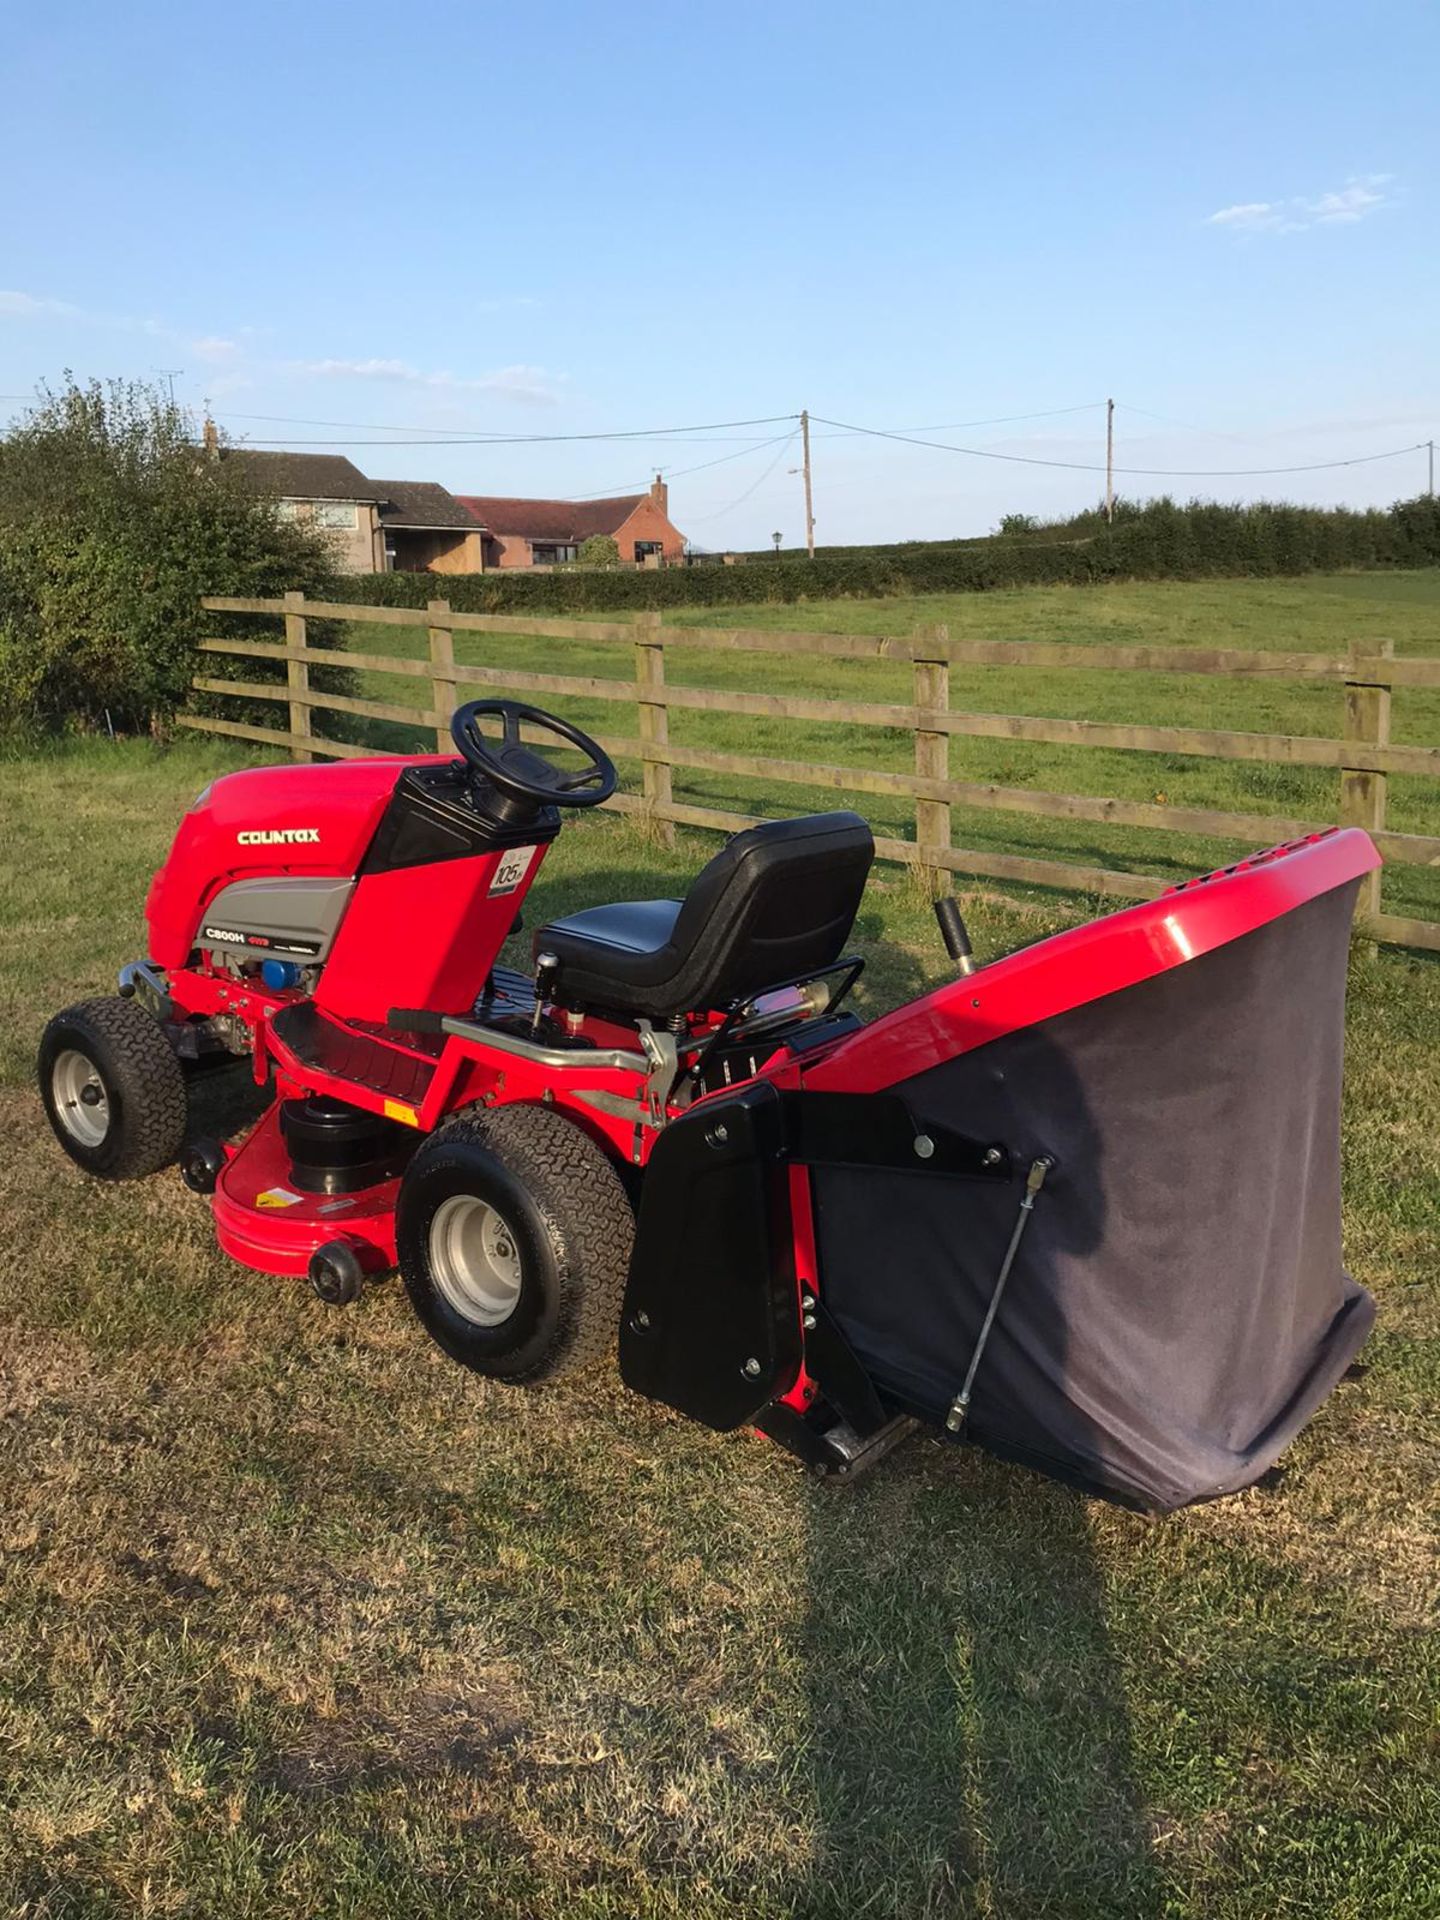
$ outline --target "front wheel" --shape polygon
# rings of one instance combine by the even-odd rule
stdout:
[[[37,1066],[40,1090],[48,1118],[62,1147],[87,1173],[111,1180],[142,1178],[172,1163],[179,1153],[185,1133],[187,1105],[185,1081],[180,1062],[159,1025],[134,999],[96,998],[68,1008],[48,1022],[41,1041]]]
[[[458,1116],[439,1129],[415,1153],[402,1180],[397,1213],[399,1262],[409,1296],[427,1330],[450,1356],[476,1372],[515,1384],[531,1384],[597,1360],[615,1341],[633,1234],[633,1215],[619,1176],[599,1148],[572,1122],[550,1107],[519,1105]]]

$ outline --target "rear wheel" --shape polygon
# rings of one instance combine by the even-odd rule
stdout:
[[[47,1114],[63,1149],[87,1172],[105,1179],[141,1178],[173,1163],[182,1146],[186,1123],[186,1090],[182,1066],[158,1024],[136,1001],[114,997],[82,1002],[55,1016],[46,1026],[39,1049],[38,1079]]]
[[[448,1122],[418,1149],[403,1178],[397,1214],[398,1257],[410,1298],[428,1331],[452,1358],[480,1373],[516,1384],[531,1384],[600,1359],[615,1340],[633,1236],[633,1216],[619,1176],[599,1148],[572,1122],[550,1107],[520,1106],[475,1110]]]

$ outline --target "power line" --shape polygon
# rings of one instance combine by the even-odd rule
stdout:
[[[769,479],[786,455],[788,448],[794,443],[799,431],[798,427],[786,436],[774,457],[759,476],[744,492],[722,509],[702,516],[687,516],[695,524],[707,524],[727,515],[743,504]]]
[[[687,468],[676,470],[661,466],[660,471],[667,482],[763,451],[782,442],[792,440],[794,436],[793,432],[750,443],[739,450]],[[624,486],[607,488],[570,497],[583,500],[602,498],[624,493],[628,488],[628,483]]]
[[[1407,446],[1370,455],[1339,460],[1269,468],[1183,470],[1117,467],[1114,472],[1139,477],[1195,478],[1280,475],[1343,468],[1392,458],[1422,450],[1425,443],[1413,443]],[[825,419],[824,424],[841,427],[850,432],[962,455],[1010,463],[1086,472],[1106,472],[1104,463],[1057,460],[917,439],[903,432],[875,429]]]
[[[1116,401],[1116,406],[1128,413],[1132,413],[1184,432],[1231,441],[1252,442],[1256,437],[1228,431],[1197,426],[1123,401]]]
[[[798,413],[785,415],[653,429],[560,434],[505,435],[481,433],[418,440],[344,441],[304,441],[287,443],[300,446],[359,445],[403,446],[492,445],[546,444],[603,441],[659,440],[694,434],[706,434],[736,428],[785,423],[798,419]],[[353,427],[361,431],[393,431],[438,434],[440,429],[360,427],[358,423],[306,422],[296,420],[289,424],[320,424],[343,428]],[[267,419],[276,424],[286,423],[277,417],[228,414],[229,419]],[[262,439],[253,444],[280,446],[280,441]]]
[[[1107,403],[1103,400],[1055,409],[1050,409],[1007,416],[998,416],[960,422],[941,423],[925,426],[913,426],[890,430],[901,433],[922,433],[965,429],[970,427],[1024,422],[1032,420],[1059,417],[1096,410]],[[862,429],[844,429],[843,432],[866,431]]]

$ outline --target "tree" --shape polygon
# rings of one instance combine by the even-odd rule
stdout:
[[[270,595],[292,588],[324,593],[333,584],[333,561],[321,533],[280,519],[277,503],[252,491],[226,461],[208,457],[195,443],[188,418],[156,389],[138,382],[78,383],[68,374],[59,392],[41,389],[36,407],[0,442],[0,707],[9,719],[32,725],[97,724],[105,713],[116,727],[159,727],[189,698],[198,639],[221,624],[198,606],[201,594]],[[232,663],[216,656],[211,671],[255,674],[255,662]]]
[[[619,565],[620,555],[618,543],[613,536],[606,535],[593,535],[586,538],[580,545],[577,558],[580,566],[611,568]]]

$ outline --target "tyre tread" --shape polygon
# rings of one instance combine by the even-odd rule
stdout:
[[[565,1248],[565,1294],[569,1316],[550,1352],[533,1366],[503,1375],[511,1384],[530,1385],[596,1364],[610,1354],[617,1336],[634,1230],[634,1215],[623,1184],[607,1156],[576,1123],[551,1106],[516,1103],[504,1107],[467,1107],[437,1129],[423,1151],[442,1151],[446,1141],[465,1139],[505,1162],[528,1187],[549,1224],[554,1245]]]
[[[104,1042],[120,1079],[122,1137],[117,1151],[103,1165],[86,1169],[112,1179],[142,1178],[174,1163],[183,1145],[187,1121],[186,1085],[179,1061],[159,1025],[135,1001],[107,995],[74,1004],[48,1022],[41,1044],[42,1066],[49,1056],[51,1039],[68,1027],[89,1028]]]

